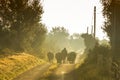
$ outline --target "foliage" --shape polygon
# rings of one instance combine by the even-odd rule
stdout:
[[[120,12],[120,1],[118,0],[105,0],[107,1],[102,0],[101,1],[103,5],[103,14],[106,20],[105,19],[105,23],[103,27],[104,31],[106,31],[110,39],[111,44],[112,48],[112,50],[113,50],[115,55],[118,56],[119,56],[119,54],[118,52],[120,52],[119,46],[120,48],[120,42],[119,44],[120,40],[120,36],[119,38],[120,28],[119,29],[120,23],[119,25],[120,18],[120,14],[119,16]]]
[[[75,79],[80,80],[108,80],[112,79],[111,76],[110,72],[111,66],[110,67],[111,63],[110,52],[110,47],[106,45],[107,46],[103,45],[96,45],[95,48],[94,47],[92,51],[91,49],[88,53],[88,56],[86,58],[84,62],[79,68],[74,71],[73,70],[74,75],[74,79],[77,80]]]
[[[17,51],[34,52],[34,51],[37,52],[39,47],[41,44],[44,38],[44,36],[46,32],[45,26],[44,25],[40,23],[41,15],[43,12],[43,10],[41,4],[39,0],[32,0],[34,1],[28,0],[0,0],[0,31],[0,49],[7,48],[9,48]]]
[[[77,51],[79,54],[81,50],[85,48],[83,39],[80,34],[76,33],[72,35],[69,35],[68,31],[64,27],[56,26],[58,27],[53,27],[51,31],[47,34],[46,35],[45,41],[43,43],[41,47],[42,51],[41,49],[42,53],[46,53],[46,55],[49,51],[55,54],[59,52],[64,48],[66,48],[68,52],[73,51]]]
[[[108,33],[107,34],[109,37],[111,41],[112,38],[112,24],[111,26],[112,22],[112,17],[113,13],[112,15],[113,4],[115,0],[101,0],[101,2],[103,6],[103,15],[105,19],[103,30]]]
[[[103,39],[99,41],[99,44],[103,45],[107,45],[110,46],[110,44],[109,40]]]
[[[42,47],[45,49],[46,49],[47,52],[46,53],[50,51],[51,52],[55,52],[55,53],[59,51],[65,47],[68,48],[68,44],[69,46],[68,42],[68,38],[69,34],[67,30],[63,27],[58,27],[60,26],[56,27],[52,28],[52,29],[46,36],[46,38],[44,42]]]
[[[116,63],[118,66],[119,67],[115,67],[113,64],[110,66],[115,68],[112,70],[114,76],[113,80],[118,80],[118,78],[120,79],[118,76],[120,76],[119,70],[120,72],[119,68],[120,62],[119,63],[120,58],[118,57],[120,54],[120,50],[119,46],[120,48],[120,42],[119,44],[120,40],[119,34],[120,32],[120,27],[119,29],[120,23],[119,25],[120,18],[120,14],[119,16],[120,12],[120,1],[118,0],[101,0],[103,7],[103,14],[106,20],[103,28],[107,33],[110,38],[111,45],[112,49],[111,47],[112,51],[112,57],[111,55],[112,59],[112,63]]]
[[[50,30],[50,35],[54,42],[56,42],[56,47],[58,47],[60,49],[64,49],[62,48],[67,47],[68,43],[67,40],[69,35],[68,31],[63,27],[58,27],[60,26],[52,28],[51,32]],[[60,44],[60,45],[59,46],[59,44]]]
[[[84,38],[84,42],[86,47],[86,50],[92,50],[98,43],[98,42],[92,35],[88,34],[84,34],[80,35]]]
[[[33,56],[25,53],[17,53],[13,55],[9,55],[8,53],[9,56],[4,55],[0,55],[0,57],[2,56],[4,57],[0,58],[0,80],[11,80],[20,74],[38,65],[45,63],[44,61]]]
[[[79,52],[79,50],[84,50],[85,49],[85,45],[84,40],[81,36],[81,34],[75,33],[74,34],[70,36],[69,43],[72,50]]]
[[[65,38],[69,36],[69,34],[67,30],[63,27],[58,27],[60,26],[56,27],[53,27],[50,33],[51,35],[56,37],[60,39],[63,37]],[[58,35],[59,35],[59,36],[58,37]]]

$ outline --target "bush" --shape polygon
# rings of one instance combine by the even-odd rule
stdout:
[[[76,80],[109,80],[111,79],[111,75],[110,70],[111,72],[111,66],[112,60],[110,54],[111,56],[110,51],[110,47],[105,45],[98,45],[92,50],[88,51],[88,53],[87,58],[86,58],[84,63],[77,69],[74,71],[73,72]]]

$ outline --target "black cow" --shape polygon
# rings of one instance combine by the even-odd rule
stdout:
[[[57,63],[60,63],[61,65],[62,61],[62,57],[60,52],[56,53],[55,57],[57,61]]]
[[[49,62],[53,62],[52,61],[54,58],[54,54],[50,52],[49,51],[47,55]]]
[[[76,53],[74,52],[70,52],[67,56],[67,61],[68,59],[69,63],[74,63],[76,58]]]

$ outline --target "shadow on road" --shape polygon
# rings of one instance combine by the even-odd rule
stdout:
[[[63,64],[61,65],[50,75],[44,79],[41,80],[74,80],[75,80],[73,74],[75,73],[71,72],[75,69],[75,65],[73,64]],[[42,79],[38,79],[40,80]]]

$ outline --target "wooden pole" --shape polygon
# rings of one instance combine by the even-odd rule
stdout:
[[[91,34],[93,37],[93,24],[91,27]]]
[[[96,36],[96,6],[94,6],[94,39]]]
[[[88,26],[87,29],[87,33],[88,35],[89,28]]]

